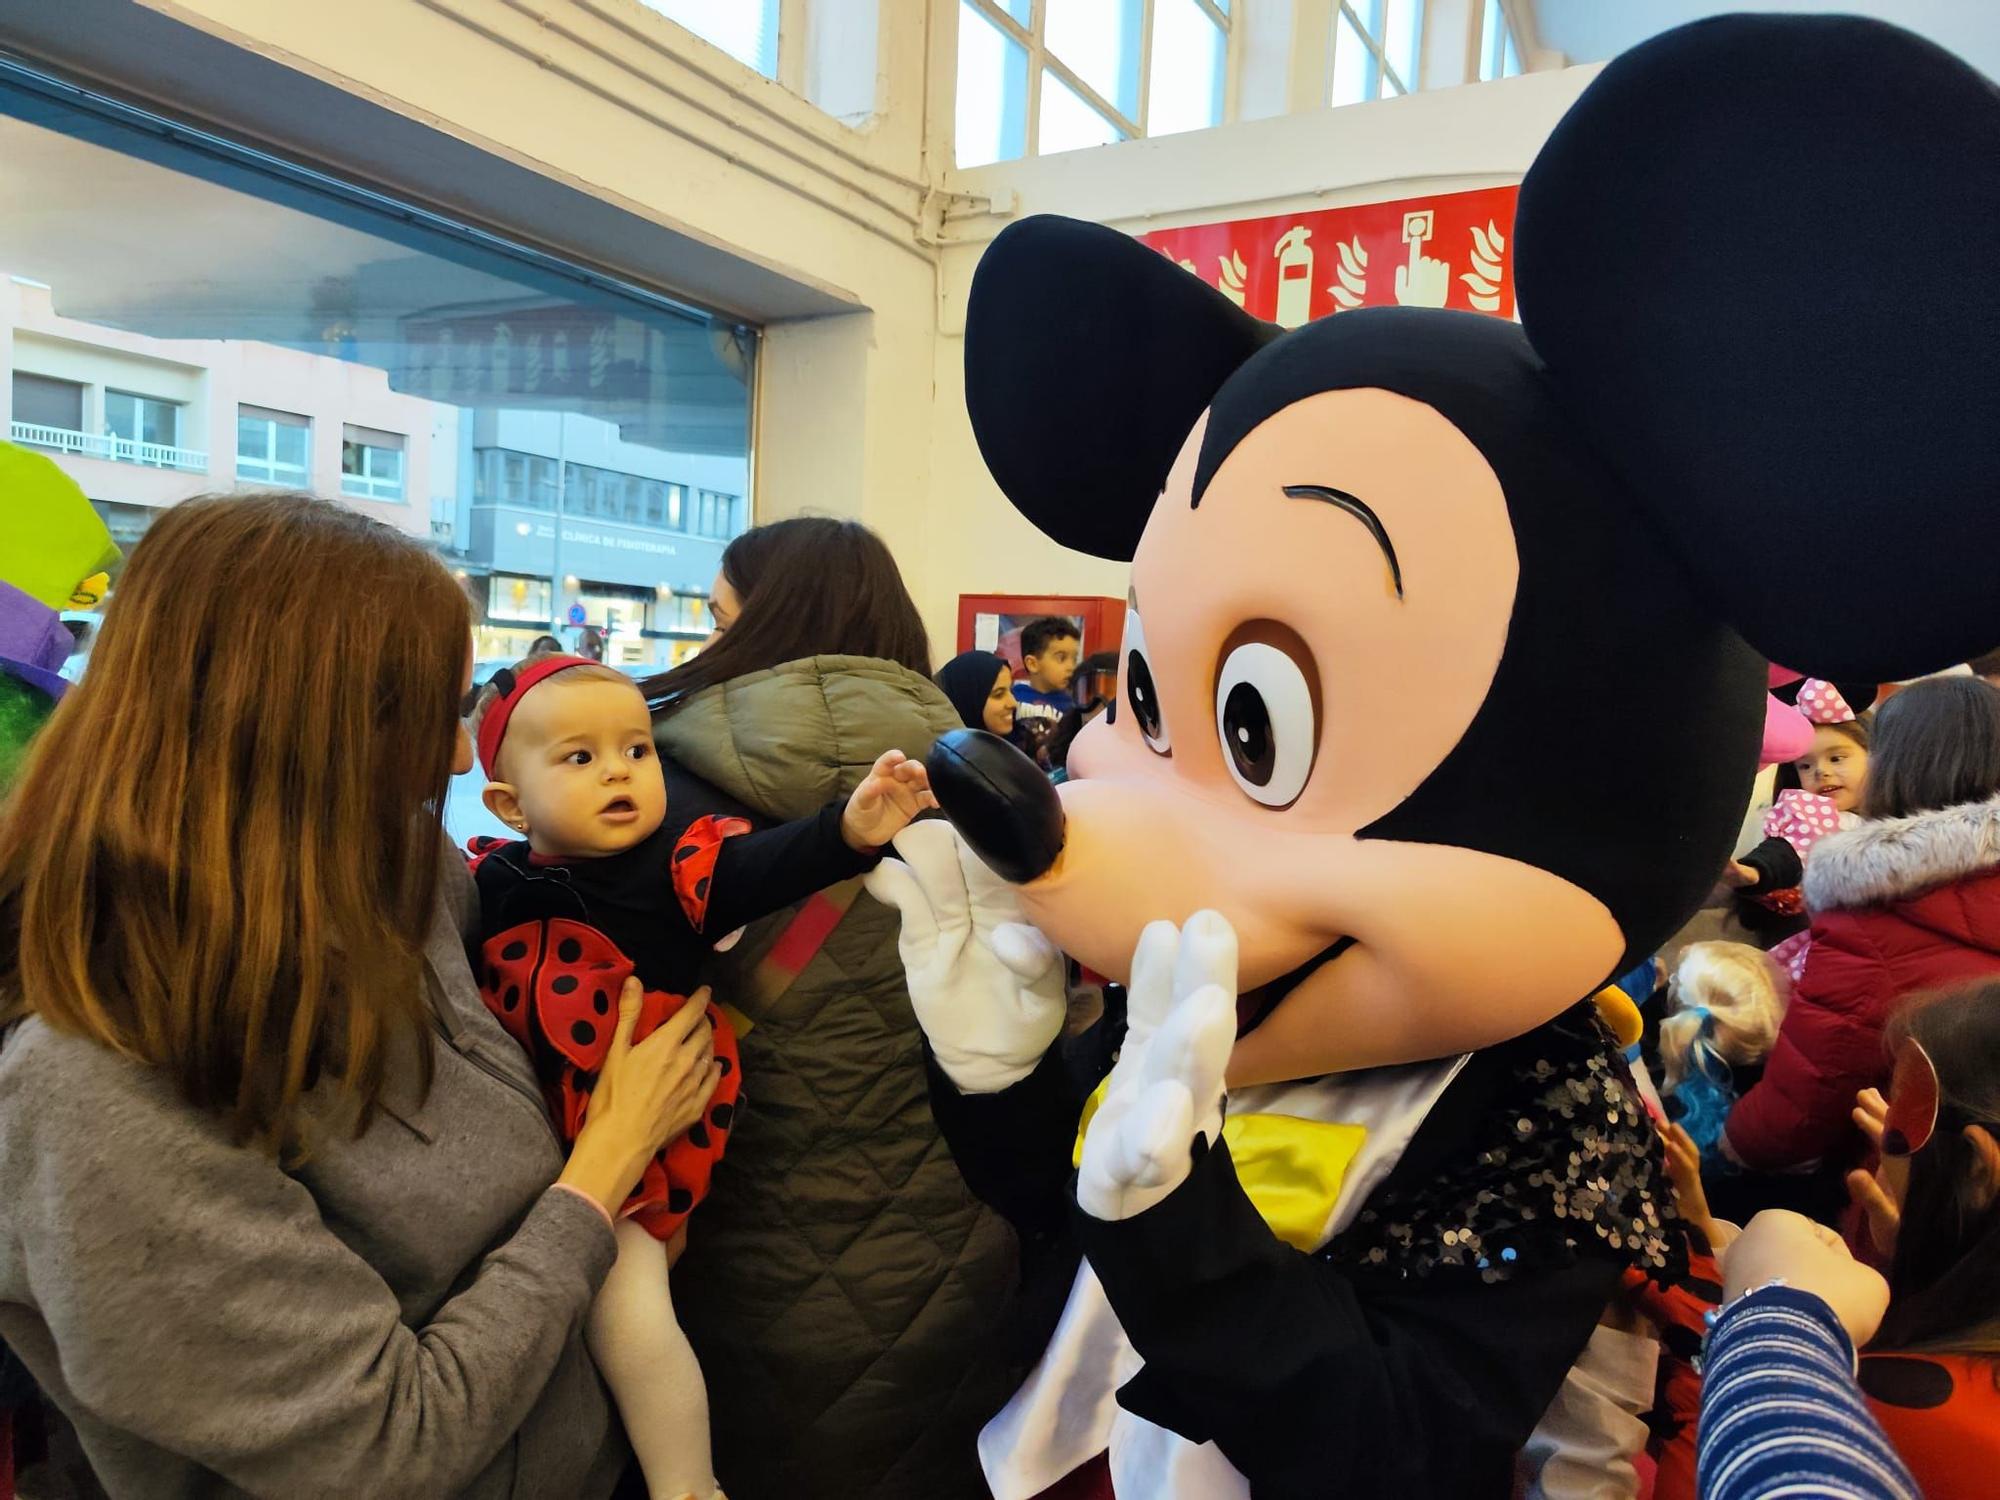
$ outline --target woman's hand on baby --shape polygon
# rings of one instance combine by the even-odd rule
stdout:
[[[653,1155],[699,1120],[722,1075],[713,1050],[713,1029],[706,1018],[710,991],[702,987],[644,1040],[634,1044],[631,1037],[641,1009],[643,989],[636,977],[627,980],[620,996],[617,1027],[590,1099],[588,1112],[559,1181],[587,1193],[615,1217]]]
[[[855,850],[864,852],[884,848],[924,810],[937,808],[924,765],[896,749],[883,753],[849,799],[842,818],[841,829],[845,841]]]

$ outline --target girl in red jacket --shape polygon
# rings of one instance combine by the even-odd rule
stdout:
[[[2000,691],[1975,677],[1922,680],[1892,697],[1877,714],[1861,827],[1820,840],[1806,863],[1804,885],[1813,934],[1806,966],[1762,1080],[1738,1102],[1725,1129],[1724,1153],[1751,1168],[1777,1172],[1822,1163],[1830,1173],[1856,1165],[1864,1145],[1850,1118],[1856,1093],[1888,1082],[1882,1033],[1897,1002],[1910,993],[2000,972],[2000,733]]]
[[[1884,1156],[1879,1175],[1854,1174],[1856,1200],[1867,1207],[1878,1250],[1890,1255],[1891,1304],[1880,1331],[1859,1365],[1859,1379],[1870,1405],[1930,1500],[1966,1500],[1991,1495],[2000,1465],[2000,982],[1991,981],[1904,1009],[1889,1028],[1895,1075],[1887,1106],[1872,1093],[1855,1115]]]

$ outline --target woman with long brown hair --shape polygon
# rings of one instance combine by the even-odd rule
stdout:
[[[1046,1341],[1023,1335],[1012,1359],[997,1336],[1016,1284],[1012,1232],[967,1191],[930,1118],[924,1050],[897,949],[898,916],[852,888],[837,888],[750,928],[742,941],[712,962],[716,991],[748,1016],[739,1031],[745,1083],[726,1166],[695,1222],[675,1282],[686,1289],[682,1320],[711,1384],[716,1461],[737,1500],[969,1500],[987,1494],[976,1460],[976,1436]],[[801,517],[750,530],[727,547],[713,594],[717,635],[694,661],[648,684],[660,751],[769,819],[795,818],[849,792],[878,754],[894,747],[919,760],[960,717],[932,680],[925,630],[888,548],[854,521]]]
[[[700,1005],[630,1047],[637,985],[621,1001],[620,1038],[566,1162],[525,1059],[481,1004],[464,957],[472,886],[441,834],[446,780],[471,760],[457,708],[470,670],[468,606],[444,568],[407,537],[335,506],[289,494],[191,501],[161,515],[131,558],[88,671],[38,739],[0,819],[0,1334],[72,1422],[101,1484],[112,1495],[607,1496],[629,1456],[580,1338],[583,1314],[615,1254],[611,1218],[651,1154],[695,1120],[716,1078]]]

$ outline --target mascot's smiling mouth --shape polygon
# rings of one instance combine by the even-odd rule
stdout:
[[[1352,936],[1342,936],[1290,972],[1260,987],[1240,994],[1237,1001],[1239,1038],[1255,1029],[1305,980],[1346,953],[1358,941]]]

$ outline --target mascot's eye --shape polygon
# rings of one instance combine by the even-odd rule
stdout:
[[[1311,690],[1298,663],[1278,647],[1258,641],[1238,646],[1225,660],[1217,685],[1216,716],[1225,759],[1236,782],[1249,797],[1271,807],[1285,807],[1296,801],[1308,781],[1315,758],[1317,739],[1316,715]]]
[[[1171,750],[1171,742],[1155,682],[1149,666],[1142,624],[1137,613],[1128,613],[1124,629],[1126,695],[1144,741],[1156,754],[1167,755]]]

